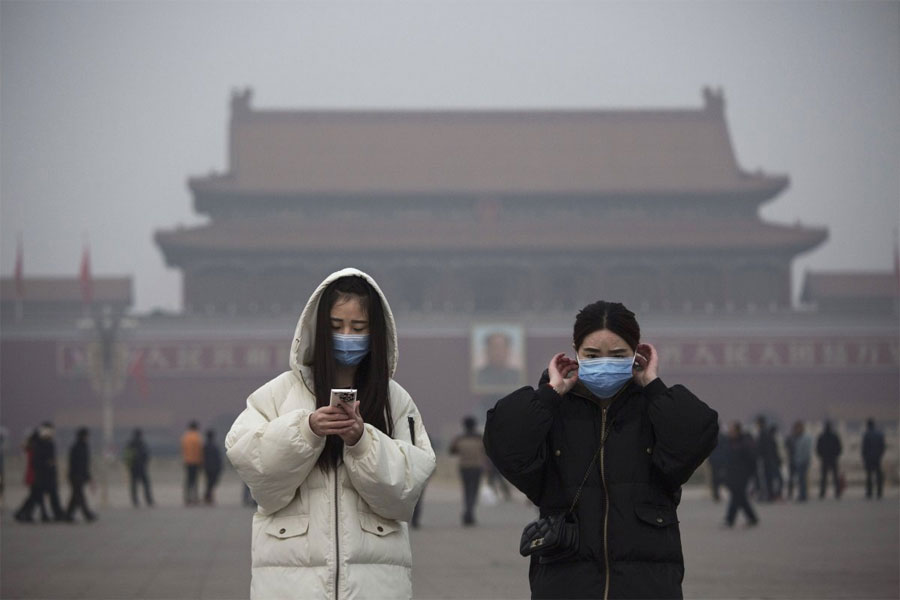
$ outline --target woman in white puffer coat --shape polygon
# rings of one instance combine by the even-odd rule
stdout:
[[[411,558],[408,525],[418,498],[435,467],[435,456],[417,408],[408,393],[392,379],[398,356],[395,323],[387,301],[373,279],[357,269],[343,269],[326,278],[310,297],[296,328],[290,358],[291,370],[273,379],[252,394],[226,437],[227,455],[259,505],[253,517],[251,598],[258,599],[319,598],[411,598]],[[331,388],[356,388],[359,396],[354,408],[329,407]]]

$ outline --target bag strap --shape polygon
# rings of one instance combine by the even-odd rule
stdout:
[[[567,512],[567,514],[573,511],[580,497],[583,488],[593,468],[596,461],[602,450],[609,433],[609,428],[603,433],[601,441],[586,471],[582,481],[578,489],[571,505]]]

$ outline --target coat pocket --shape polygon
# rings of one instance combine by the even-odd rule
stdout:
[[[269,535],[280,539],[284,539],[307,534],[309,523],[309,515],[290,515],[292,516],[274,517],[266,527],[265,532]]]
[[[674,508],[665,506],[649,504],[635,504],[635,510],[636,516],[643,522],[652,526],[662,528],[678,523],[677,515]]]
[[[359,513],[360,525],[362,530],[380,537],[386,536],[399,530],[401,525],[396,521],[382,518],[372,513]]]

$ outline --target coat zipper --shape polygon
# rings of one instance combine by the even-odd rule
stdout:
[[[601,443],[600,457],[601,469],[601,480],[604,492],[604,513],[603,536],[603,544],[605,575],[604,595],[603,596],[604,600],[608,600],[610,572],[608,554],[608,524],[609,502],[608,490],[605,479],[605,470],[604,451],[605,443]],[[605,441],[606,433],[606,426],[607,408],[602,408],[601,433],[601,440]]]
[[[339,596],[340,553],[339,538],[339,480],[338,465],[335,465],[335,469],[334,473],[335,479],[334,495],[335,499],[335,568],[334,591],[334,599],[338,600]]]

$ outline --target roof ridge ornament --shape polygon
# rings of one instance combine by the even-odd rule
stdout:
[[[724,117],[724,107],[725,103],[724,94],[722,87],[714,89],[708,86],[705,86],[702,91],[704,103],[704,110],[709,113]]]
[[[249,115],[252,111],[251,103],[253,94],[253,89],[249,86],[242,89],[236,88],[232,88],[231,97],[231,104],[232,118]]]

